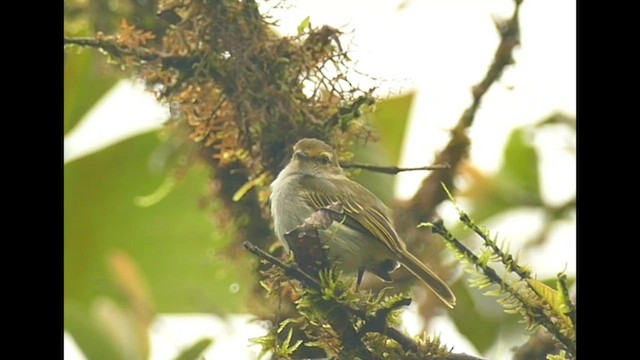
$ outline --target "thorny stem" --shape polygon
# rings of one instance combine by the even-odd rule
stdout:
[[[460,220],[480,237],[484,242],[492,251],[492,252],[498,256],[507,269],[514,272],[522,279],[530,279],[531,277],[528,271],[517,264],[511,254],[506,254],[497,246],[496,241],[489,238],[487,233],[474,222],[471,219],[467,214],[461,212],[460,216]]]
[[[460,212],[460,220],[473,231],[482,238],[486,245],[491,249],[493,253],[498,255],[507,270],[511,271],[518,275],[523,280],[531,278],[529,272],[518,265],[510,254],[506,254],[497,246],[495,241],[489,238],[487,233],[474,222],[471,219],[466,213]],[[575,327],[575,308],[570,300],[566,282],[566,275],[561,274],[557,277],[559,278],[561,290],[570,307],[569,317],[574,327]],[[536,291],[528,280],[527,284],[535,293]]]
[[[532,311],[534,319],[547,329],[570,353],[575,355],[575,346],[572,340],[562,334],[554,324],[540,308],[527,306],[528,302],[523,298],[490,267],[481,263],[478,257],[451,234],[444,225],[442,219],[432,223],[431,230],[435,233],[439,235],[452,245],[483,272],[491,281],[498,285],[522,304]]]

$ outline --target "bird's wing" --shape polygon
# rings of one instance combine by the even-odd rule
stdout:
[[[325,180],[308,177],[305,181],[314,182],[309,186],[305,186],[304,196],[311,206],[319,209],[330,205],[336,202],[341,203],[344,211],[348,218],[344,225],[355,227],[359,227],[363,228],[367,231],[376,239],[382,242],[394,253],[403,253],[407,250],[399,238],[391,223],[386,213],[384,204],[372,193],[367,189],[360,185],[346,178],[343,180],[332,180],[330,183]],[[349,219],[355,221],[354,225]],[[345,192],[347,186],[349,191]]]

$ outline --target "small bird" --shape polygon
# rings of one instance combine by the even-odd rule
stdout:
[[[320,239],[328,246],[328,258],[346,273],[358,272],[358,286],[365,270],[371,272],[386,282],[392,282],[390,273],[396,270],[400,264],[425,284],[448,306],[452,309],[456,302],[455,296],[447,284],[408,251],[405,244],[398,236],[391,223],[386,205],[369,190],[346,176],[339,164],[334,149],[319,139],[306,138],[300,140],[294,145],[292,159],[271,184],[271,209],[276,235],[288,250],[284,235],[302,225],[306,219],[316,211],[337,202],[342,205],[347,221],[335,222],[327,229],[319,230]]]

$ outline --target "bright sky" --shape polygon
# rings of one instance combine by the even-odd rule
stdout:
[[[361,78],[361,87],[376,85],[384,92],[396,94],[401,91],[416,90],[417,94],[401,162],[402,166],[417,166],[431,163],[426,157],[435,154],[449,139],[448,132],[471,101],[469,88],[481,79],[489,65],[499,40],[492,20],[494,16],[507,17],[513,9],[513,2],[505,0],[402,0],[392,1],[350,0],[298,0],[282,8],[274,8],[269,11],[279,21],[282,34],[293,34],[302,20],[310,15],[312,26],[329,25],[349,33],[340,41],[349,49],[358,71],[385,80],[381,83],[367,83],[367,78]],[[576,116],[576,4],[572,1],[537,0],[525,2],[521,9],[522,46],[515,54],[516,63],[486,95],[470,133],[473,142],[471,157],[475,165],[483,171],[492,172],[498,169],[507,136],[514,127],[533,123],[558,110]],[[151,96],[129,82],[121,82],[98,103],[74,130],[65,137],[65,163],[127,137],[159,127],[168,112],[155,103]],[[151,330],[153,360],[171,359],[184,347],[205,336],[217,337],[216,344],[205,355],[207,359],[216,359],[228,350],[227,357],[254,359],[257,349],[240,354],[248,340],[234,334],[260,335],[259,325],[247,325],[242,314],[226,325],[211,315],[161,315]],[[523,260],[539,271],[541,277],[554,275],[566,267],[568,274],[576,274],[576,238],[575,219],[558,226],[547,245],[527,253]],[[551,201],[559,203],[575,194],[576,171],[575,158],[556,154],[563,145],[562,141],[552,137],[541,144],[543,194]],[[496,219],[484,225],[499,230],[501,239],[517,240],[527,230],[534,231],[542,222],[540,215],[524,209],[510,214],[507,221]],[[461,338],[446,316],[441,316],[430,333],[439,333],[444,343],[456,346],[456,351],[479,355],[469,342]],[[398,197],[408,197],[414,193],[424,175],[420,173],[402,173],[395,192]],[[69,337],[65,336],[65,359],[83,359]],[[502,344],[485,356],[503,358],[513,344]],[[408,310],[406,325],[408,330],[417,329],[419,324]],[[262,11],[280,2],[268,1]],[[522,244],[514,241],[510,249],[519,249]]]

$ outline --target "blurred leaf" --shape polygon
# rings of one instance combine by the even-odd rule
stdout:
[[[504,162],[502,167],[497,176],[502,179],[504,183],[503,185],[513,192],[519,199],[528,204],[540,204],[539,178],[538,169],[538,157],[534,146],[527,141],[528,129],[522,128],[518,128],[513,131],[507,143],[504,153]]]
[[[104,297],[98,297],[90,305],[88,310],[73,301],[66,301],[64,311],[64,327],[71,334],[78,345],[88,359],[102,359],[106,358],[113,359],[140,360],[147,359],[149,352],[149,334],[147,325],[142,323],[129,309],[121,306],[111,299]]]
[[[148,328],[137,319],[132,313],[131,309],[126,309],[120,306],[114,301],[106,297],[100,297],[95,300],[91,309],[90,318],[96,325],[118,348],[124,359],[139,360],[147,359],[149,351],[149,341]]]
[[[363,146],[354,147],[354,162],[384,166],[397,166],[399,162],[404,139],[405,131],[410,115],[411,106],[415,96],[414,92],[377,102],[375,111],[366,115],[380,137],[380,141],[375,143],[368,143]],[[393,196],[393,190],[396,176],[382,174],[362,170],[354,179],[369,189],[389,206]]]
[[[80,120],[83,116],[115,83],[119,79],[114,74],[110,74],[106,72],[102,73],[98,70],[97,56],[102,56],[93,51],[84,49],[82,50],[72,47],[65,51],[64,78],[64,117],[63,128],[64,134],[68,133]]]
[[[536,127],[541,127],[549,125],[565,125],[575,130],[576,130],[577,126],[577,122],[575,117],[565,114],[561,112],[556,112],[536,124]]]
[[[503,164],[496,175],[486,176],[468,165],[464,170],[466,174],[472,178],[472,185],[463,195],[469,197],[474,203],[472,216],[477,222],[481,222],[492,216],[515,207],[530,206],[543,206],[540,192],[538,166],[538,157],[535,147],[526,140],[530,130],[524,127],[516,129],[512,132],[503,152]]]
[[[202,353],[213,343],[213,339],[205,338],[198,341],[188,348],[182,351],[179,355],[175,360],[199,360]]]
[[[73,337],[75,341],[87,359],[91,360],[96,359],[123,359],[121,354],[113,343],[95,323],[91,320],[87,310],[75,302],[65,300],[64,309],[64,327]]]
[[[114,282],[121,290],[127,298],[127,303],[134,313],[135,316],[145,328],[151,325],[152,318],[154,312],[151,298],[142,274],[134,260],[122,250],[114,250],[108,257],[109,267],[112,272]]]
[[[139,208],[133,201],[138,195],[151,193],[164,179],[166,174],[151,174],[147,167],[150,155],[160,144],[156,133],[148,133],[127,140],[64,166],[64,301],[73,300],[87,307],[96,296],[102,295],[118,299],[122,291],[111,282],[107,266],[107,258],[113,249],[119,249],[127,253],[136,263],[148,282],[150,296],[154,299],[157,312],[219,312],[239,311],[250,288],[251,278],[248,258],[229,259],[216,254],[230,242],[230,237],[217,231],[210,220],[210,212],[198,208],[198,201],[206,192],[208,181],[208,170],[195,165],[162,201],[148,208]]]
[[[264,184],[269,175],[268,173],[264,172],[259,176],[254,179],[247,182],[238,189],[233,196],[232,199],[235,202],[239,202],[249,191],[255,187],[260,184]]]
[[[449,312],[451,318],[460,332],[465,335],[480,353],[485,353],[496,341],[499,334],[501,318],[489,317],[485,316],[476,309],[475,303],[464,281],[457,281],[451,289],[456,295],[459,305]]]
[[[410,115],[411,107],[416,93],[411,92],[407,94],[380,101],[376,103],[376,109],[372,118],[372,122],[379,131],[381,139],[380,143],[388,158],[391,163],[386,165],[397,165],[400,159],[400,155],[405,135],[406,128]]]
[[[148,195],[139,196],[134,199],[135,204],[140,207],[149,207],[155,205],[164,199],[168,195],[169,195],[174,188],[176,184],[175,178],[171,176],[167,176],[162,184],[152,193]]]

